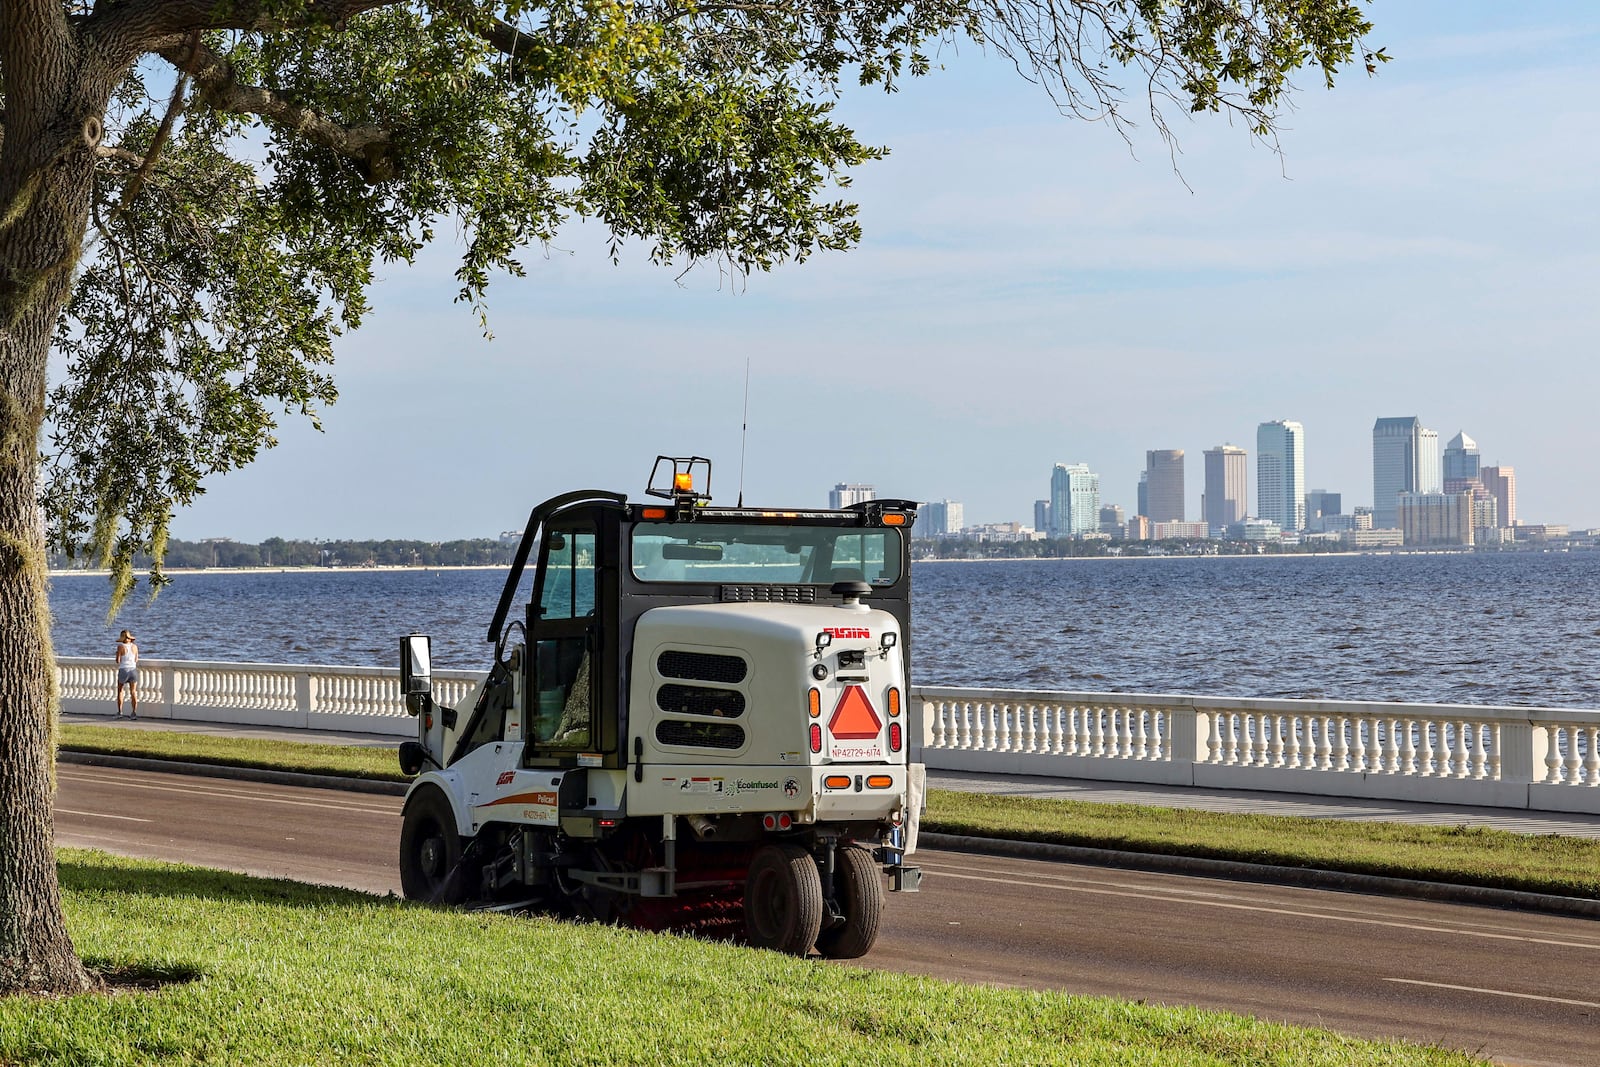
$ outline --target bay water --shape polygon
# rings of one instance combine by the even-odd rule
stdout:
[[[913,682],[928,685],[1600,708],[1600,552],[918,562],[913,569]],[[58,655],[111,657],[118,630],[131,628],[148,658],[337,665],[393,666],[400,636],[414,630],[431,634],[439,668],[486,669],[493,653],[484,633],[505,580],[504,570],[336,570],[178,573],[154,601],[136,591],[116,620],[106,619],[108,585],[104,576],[67,574],[52,579],[53,638]]]

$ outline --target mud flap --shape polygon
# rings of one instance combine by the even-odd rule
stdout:
[[[917,847],[920,818],[924,807],[926,787],[926,765],[922,763],[907,764],[907,802],[903,827],[904,833],[904,854],[908,855],[914,853]]]

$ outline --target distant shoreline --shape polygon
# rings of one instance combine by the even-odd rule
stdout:
[[[492,570],[506,570],[510,565],[381,565],[369,567],[325,567],[315,566],[293,567],[262,566],[250,567],[170,568],[163,572],[169,577],[211,574],[315,574],[342,573],[405,572]],[[108,577],[111,571],[104,569],[54,569],[47,572],[50,578],[83,576],[96,577]],[[148,577],[148,571],[139,571],[134,574],[138,578]]]

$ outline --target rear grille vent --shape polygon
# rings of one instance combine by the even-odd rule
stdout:
[[[657,671],[661,676],[666,677],[719,683],[732,685],[742,682],[746,676],[748,668],[745,660],[738,656],[684,651],[664,651],[657,659]]]
[[[773,586],[723,585],[721,589],[721,601],[738,603],[751,602],[815,603],[817,594],[813,587],[781,586]]]
[[[742,716],[746,707],[744,694],[735,690],[673,684],[664,684],[657,690],[656,702],[659,709],[667,713],[707,716],[722,718],[737,718]]]
[[[667,720],[657,723],[655,734],[658,743],[671,746],[727,750],[739,749],[745,745],[745,732],[739,725],[714,722],[692,722]]]

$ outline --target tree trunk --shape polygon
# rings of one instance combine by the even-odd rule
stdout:
[[[61,908],[54,847],[53,774],[57,697],[51,635],[42,518],[38,506],[39,438],[44,416],[47,362],[54,328],[66,300],[87,224],[101,117],[115,79],[87,59],[60,15],[62,7],[28,0],[0,7],[0,52],[7,78],[3,138],[0,142],[0,992],[79,992],[92,985],[68,934]]]

